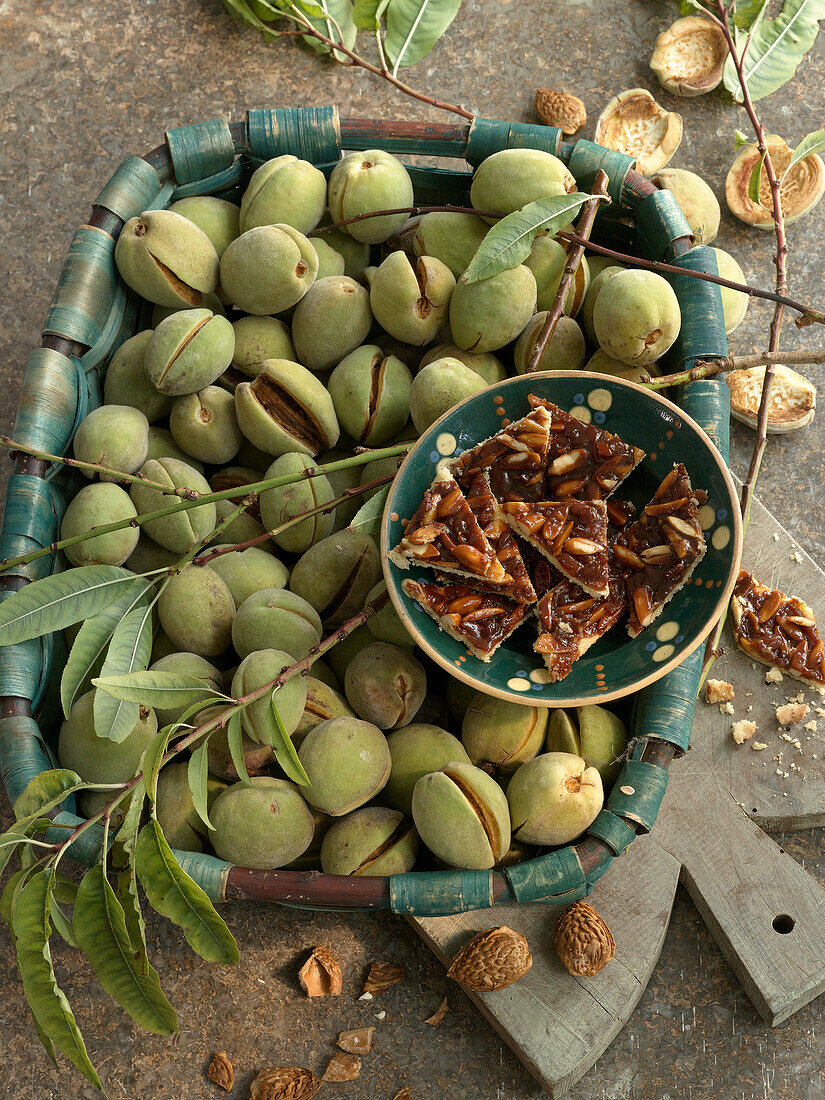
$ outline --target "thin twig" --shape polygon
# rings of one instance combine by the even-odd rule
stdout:
[[[590,193],[592,197],[584,203],[578,226],[582,244],[570,244],[566,246],[567,257],[560,282],[552,305],[538,334],[528,360],[525,373],[532,373],[538,371],[542,357],[560,319],[563,314],[564,304],[567,294],[584,253],[584,245],[592,230],[599,203],[603,201],[611,202],[607,195],[608,175],[600,168],[596,174],[593,186]]]
[[[714,377],[722,373],[754,368],[772,363],[776,365],[818,365],[825,364],[825,350],[799,350],[795,351],[758,353],[736,356],[725,356],[707,360],[696,360],[693,368],[658,377],[643,375],[640,380],[642,384],[656,390],[685,384],[699,380]]]

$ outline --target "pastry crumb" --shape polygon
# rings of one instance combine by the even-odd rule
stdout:
[[[773,684],[778,683],[783,681],[783,675],[780,669],[776,667],[770,667],[765,674],[765,682]]]
[[[778,723],[783,726],[788,726],[800,722],[807,716],[809,709],[806,704],[794,701],[781,706],[776,709],[776,718]]]
[[[811,720],[804,725],[804,729],[811,733],[816,732],[818,728],[816,720]]]
[[[732,685],[725,681],[711,678],[707,680],[705,688],[705,701],[710,704],[717,703],[723,703],[731,700],[736,696]]]
[[[751,745],[752,751],[763,751],[768,747],[766,743],[761,742],[757,741],[753,741]]]
[[[719,709],[720,713],[725,714],[732,715],[735,713],[734,708],[732,703],[730,701],[720,704]]]
[[[733,738],[736,744],[742,744],[752,738],[757,730],[757,726],[755,722],[745,719],[743,719],[737,722],[732,723],[731,730]]]

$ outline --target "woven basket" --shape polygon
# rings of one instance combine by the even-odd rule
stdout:
[[[552,152],[567,163],[581,190],[589,190],[599,167],[607,171],[612,205],[597,216],[593,240],[694,270],[717,271],[712,249],[695,245],[689,227],[670,192],[658,189],[634,170],[632,158],[582,139],[568,144],[556,128],[476,118],[471,124],[389,123],[360,119],[340,120],[335,107],[249,111],[242,122],[211,121],[167,131],[165,143],[142,158],[129,157],[121,164],[95,200],[89,221],[75,232],[43,331],[42,345],[29,355],[14,431],[15,440],[48,453],[65,454],[81,419],[100,403],[101,377],[112,352],[139,329],[140,301],[119,282],[113,258],[116,239],[126,219],[188,195],[210,194],[238,200],[251,171],[267,159],[290,152],[329,172],[343,151],[378,147],[392,153],[462,158],[472,166],[503,148],[528,147]],[[265,899],[300,907],[344,910],[382,908],[419,916],[441,915],[518,901],[563,904],[587,895],[615,857],[621,855],[637,835],[652,828],[666,788],[668,763],[688,747],[701,658],[698,649],[678,668],[636,697],[630,719],[632,735],[628,757],[603,809],[581,841],[500,871],[463,870],[407,873],[386,877],[337,877],[314,872],[245,870],[208,855],[176,852],[181,864],[215,902],[239,897]],[[12,802],[37,773],[54,766],[53,746],[60,720],[58,680],[67,656],[62,633],[0,649],[0,773]],[[39,460],[18,456],[8,485],[0,544],[0,558],[18,556],[51,543],[57,536],[64,505],[60,472]],[[674,369],[695,359],[727,354],[719,287],[711,283],[679,276],[669,279],[681,305],[682,329],[670,356]],[[707,431],[727,459],[730,392],[724,382],[711,378],[679,389],[678,403]],[[418,204],[469,203],[470,172],[410,165]],[[62,558],[51,555],[0,577],[0,599],[32,580],[63,568]],[[90,865],[101,857],[102,829],[93,827],[73,845],[72,856]],[[80,821],[69,802],[51,814],[56,823],[74,825]]]

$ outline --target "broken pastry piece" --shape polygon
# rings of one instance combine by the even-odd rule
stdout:
[[[407,569],[413,563],[475,580],[482,579],[495,585],[510,584],[512,579],[496,556],[496,552],[484,534],[459,486],[451,479],[437,479],[426,492],[421,504],[407,526],[401,541],[388,555],[391,561],[400,568]]]
[[[667,603],[689,580],[696,566],[705,555],[707,547],[698,514],[698,505],[705,502],[706,493],[692,489],[689,477],[683,464],[677,463],[667,475],[638,519],[618,534],[613,546],[615,557],[625,572],[630,617],[628,631],[632,639],[657,618]]]
[[[821,689],[825,684],[825,648],[818,632],[812,611],[803,600],[764,586],[745,570],[740,570],[731,602],[737,645],[748,655],[754,659],[780,669],[795,678]]]
[[[499,561],[511,580],[500,585],[492,585],[482,580],[475,582],[479,590],[495,590],[519,603],[531,604],[536,602],[538,597],[526,568],[515,537],[491,490],[488,471],[483,471],[476,476],[466,492],[467,502],[485,536],[494,550]]]
[[[522,623],[528,611],[527,605],[515,603],[500,595],[475,591],[466,585],[460,584],[443,585],[407,579],[402,586],[405,593],[417,602],[438,624],[440,629],[467,647],[474,656],[486,663],[498,648]]]
[[[585,596],[577,585],[565,580],[541,598],[536,609],[540,633],[533,649],[542,656],[550,675],[550,682],[557,682],[569,674],[574,663],[621,618],[626,609],[623,579],[613,572],[609,595],[601,597]]]
[[[531,503],[515,502],[504,502],[501,506],[503,514],[517,533],[545,556],[563,575],[577,584],[591,596],[608,596],[609,590],[607,535],[607,513],[604,501],[569,500],[562,502],[548,501]]]
[[[558,500],[569,497],[597,500],[608,498],[642,460],[645,452],[605,430],[579,420],[547,400],[531,394],[527,397],[534,412],[543,407],[550,415],[550,432],[544,499]]]
[[[493,492],[499,500],[544,500],[544,475],[547,459],[551,418],[547,410],[539,408],[448,463],[448,470],[466,492],[480,472],[487,470]]]

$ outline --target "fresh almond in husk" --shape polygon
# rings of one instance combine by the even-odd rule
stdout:
[[[324,946],[317,946],[298,972],[301,986],[309,997],[336,996],[342,992],[342,974],[340,966],[331,951]]]
[[[454,958],[447,974],[468,990],[474,992],[492,992],[504,989],[524,976],[533,964],[528,943],[523,935],[505,926],[478,932],[462,947]]]
[[[565,968],[574,976],[594,977],[615,955],[615,942],[607,924],[596,910],[584,901],[578,901],[568,908],[558,920],[554,935],[554,947]]]
[[[314,1075],[310,1070],[301,1067],[287,1066],[277,1066],[262,1070],[250,1084],[250,1100],[308,1100],[316,1095],[322,1084],[322,1080]]]

